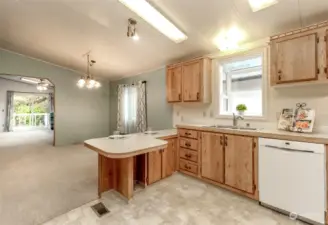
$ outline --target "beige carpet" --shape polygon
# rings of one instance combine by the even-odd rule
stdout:
[[[97,198],[97,154],[79,145],[60,147],[55,147],[51,146],[52,140],[52,132],[44,130],[39,131],[35,131],[7,133],[0,133],[0,225],[36,225],[41,223]]]

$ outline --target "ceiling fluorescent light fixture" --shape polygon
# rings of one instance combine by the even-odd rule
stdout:
[[[180,43],[186,40],[188,37],[158,11],[151,5],[145,0],[119,0],[119,1],[132,11],[134,12],[159,31],[165,35],[176,43]]]
[[[34,79],[30,78],[32,79],[23,77],[22,76],[21,81],[29,82],[30,83],[37,84],[41,81],[38,79]]]
[[[278,0],[248,0],[249,3],[251,7],[253,12],[256,12],[268,7],[269,7],[278,3]]]

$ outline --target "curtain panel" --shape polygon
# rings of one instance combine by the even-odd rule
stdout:
[[[146,82],[138,82],[137,84],[127,85],[126,84],[118,86],[118,100],[117,123],[117,130],[121,132],[126,134],[138,132],[144,132],[147,126],[146,105]]]
[[[7,91],[7,98],[6,102],[7,104],[6,117],[5,128],[5,132],[11,132],[13,131],[14,113],[14,92],[12,91]]]

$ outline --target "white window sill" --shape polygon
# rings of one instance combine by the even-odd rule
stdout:
[[[254,120],[263,121],[267,120],[267,117],[265,116],[256,116],[246,115],[242,117],[246,120]],[[231,119],[231,120],[233,119],[233,115],[229,114],[220,114],[222,115],[218,115],[214,118],[219,119]]]

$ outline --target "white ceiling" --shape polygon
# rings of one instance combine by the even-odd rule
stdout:
[[[253,41],[278,33],[328,19],[328,0],[282,0],[276,5],[255,13],[251,11],[247,0],[148,0],[188,35],[188,40],[180,44],[176,44],[156,30],[116,0],[0,0],[0,47],[67,67],[85,72],[86,60],[82,55],[91,49],[91,55],[97,62],[93,69],[93,73],[97,76],[104,76],[116,79],[125,76],[135,75],[145,71],[155,69],[182,58],[197,56],[217,51],[213,41],[214,37],[223,29],[236,25],[246,31],[247,38],[244,42]],[[131,17],[138,21],[137,27],[140,41],[136,42],[126,37],[127,21]]]

